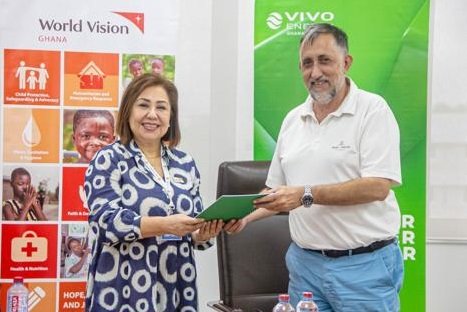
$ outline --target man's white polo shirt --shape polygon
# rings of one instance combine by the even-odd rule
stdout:
[[[340,107],[325,118],[322,122],[318,123],[312,110],[312,101],[310,97],[301,105],[289,112],[282,125],[266,183],[270,188],[282,185],[297,186],[330,184],[343,182],[362,177],[380,177],[392,180],[396,185],[401,183],[399,128],[392,112],[382,97],[359,89],[350,79],[350,90]],[[350,249],[367,245],[375,241],[387,239],[397,235],[400,225],[400,211],[392,189],[385,200],[358,205],[336,206],[314,204],[309,208],[300,207],[291,211],[289,219],[292,239],[302,248],[317,249]]]

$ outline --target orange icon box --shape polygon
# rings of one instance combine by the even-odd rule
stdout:
[[[48,282],[33,282],[30,280],[25,280],[25,286],[29,289],[28,302],[28,311],[37,312],[48,312],[55,311],[56,303],[56,283]],[[11,284],[12,283],[0,283],[0,311],[6,311],[6,301],[7,291]]]
[[[59,160],[60,117],[59,109],[45,109],[5,108],[4,113],[4,123],[3,127],[4,139],[4,161],[8,162],[37,163],[57,163]]]
[[[60,282],[59,287],[59,310],[63,312],[84,312],[85,301],[86,287],[86,282]]]
[[[68,106],[87,106],[110,107],[118,107],[118,102],[119,58],[118,54],[102,53],[65,52],[64,103]]]
[[[51,105],[58,106],[60,103],[60,51],[17,50],[5,49],[4,56],[4,65],[5,69],[4,78],[4,104],[33,105]]]

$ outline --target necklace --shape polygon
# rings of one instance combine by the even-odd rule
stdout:
[[[149,156],[146,154],[144,154],[144,155],[148,161],[153,162],[151,161],[156,161],[160,159],[161,159],[161,158],[160,154],[159,156]]]
[[[173,194],[173,190],[170,181],[170,174],[168,166],[168,162],[167,162],[160,156],[155,156],[150,159],[143,153],[143,162],[146,162],[145,166],[152,174],[155,180],[162,188],[164,193],[167,197],[169,201],[169,204],[166,210],[169,215],[173,214],[175,210],[175,206],[172,198]],[[150,161],[159,159],[161,160],[155,165]]]

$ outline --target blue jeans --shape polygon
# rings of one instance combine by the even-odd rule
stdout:
[[[336,258],[331,258],[324,256],[319,253],[300,248],[295,243],[291,244],[286,255],[286,262],[289,273],[289,293],[292,305],[297,305],[303,291],[313,291],[313,299],[318,306],[320,312],[396,312],[400,310],[398,294],[401,288],[403,279],[403,261],[400,249],[396,242],[373,252]]]

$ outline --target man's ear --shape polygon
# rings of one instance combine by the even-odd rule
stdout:
[[[345,57],[344,61],[344,65],[345,71],[346,73],[350,68],[351,66],[353,61],[353,57],[351,55],[347,54]]]

